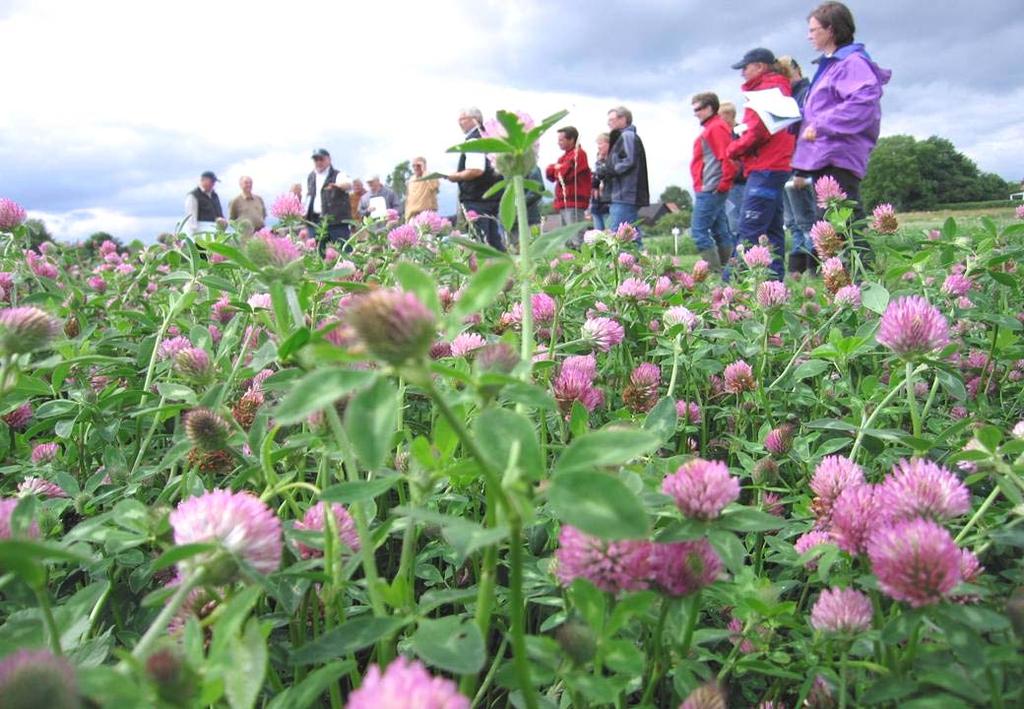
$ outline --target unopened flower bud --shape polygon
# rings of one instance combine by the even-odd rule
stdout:
[[[353,304],[347,314],[348,319],[360,338],[373,355],[393,365],[397,365],[424,357],[432,344],[436,327],[433,313],[413,294],[395,290],[376,290],[362,297]]]
[[[211,410],[204,408],[196,408],[189,412],[185,419],[185,425],[187,436],[194,446],[205,451],[215,451],[223,449],[226,445],[230,432],[230,427],[226,420]]]
[[[596,653],[596,639],[589,625],[577,618],[571,618],[557,628],[555,633],[556,639],[563,650],[572,660],[576,665],[582,665],[590,661]]]
[[[26,307],[6,308],[0,311],[0,352],[8,354],[23,354],[46,348],[61,331],[61,323],[41,309],[30,306]]]

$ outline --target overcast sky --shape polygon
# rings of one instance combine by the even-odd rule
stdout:
[[[452,0],[326,3],[297,0],[275,5],[229,0],[152,3],[135,0],[54,1],[0,0],[0,64],[3,68],[3,109],[0,113],[0,194],[17,200],[61,239],[78,239],[102,229],[124,239],[152,239],[180,219],[185,195],[203,170],[214,170],[223,180],[217,189],[226,208],[243,173],[254,177],[256,192],[269,200],[309,174],[311,149],[327,147],[338,167],[355,176],[389,172],[396,163],[423,154],[431,170],[452,171],[456,159],[444,151],[462,138],[456,120],[460,107],[478,105],[487,116],[499,108],[520,109],[540,118],[565,107],[589,154],[611,105],[629,105],[648,154],[653,195],[671,183],[691,188],[688,165],[696,129],[688,98],[710,88],[724,100],[740,101],[740,75],[728,67],[755,45],[795,56],[805,68],[815,56],[806,38],[806,17],[813,3],[670,0],[607,2]],[[1004,0],[923,3],[907,0],[850,3],[857,22],[857,37],[881,66],[894,70],[883,100],[883,133],[947,137],[986,170],[1014,180],[1024,177],[1024,67],[1019,53],[1024,16]],[[552,134],[541,147],[542,165],[554,160],[558,151]]]

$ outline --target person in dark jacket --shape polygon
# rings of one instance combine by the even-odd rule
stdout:
[[[809,175],[794,169],[791,178],[785,185],[784,198],[784,216],[785,228],[789,231],[791,238],[791,245],[788,261],[789,273],[816,272],[817,262],[809,231],[817,219],[817,215],[813,185]],[[784,76],[790,81],[793,97],[802,110],[810,85],[809,79],[803,76],[798,62],[790,56],[783,56],[777,60]],[[787,129],[795,136],[799,135],[801,123],[796,123]]]
[[[761,235],[767,235],[773,257],[771,269],[775,279],[783,280],[785,273],[782,257],[785,252],[784,211],[783,199],[784,185],[789,178],[795,137],[786,128],[771,133],[757,112],[748,105],[744,112],[743,131],[728,147],[727,157],[742,159],[747,182],[739,227],[738,242],[753,245],[758,243]],[[741,70],[744,79],[743,92],[767,91],[777,88],[785,96],[791,96],[790,82],[778,72],[774,54],[766,48],[757,48],[748,52],[733,68]]]
[[[206,171],[201,174],[199,186],[187,194],[185,202],[186,220],[186,230],[190,235],[202,232],[211,232],[225,225],[222,208],[219,198],[214,188],[218,179],[213,171]]]
[[[634,125],[631,111],[622,105],[610,110],[608,114],[609,129],[621,131],[618,139],[612,144],[607,158],[602,167],[601,178],[607,181],[611,203],[606,228],[614,232],[622,223],[634,224],[637,220],[639,207],[648,205],[650,201],[646,155],[645,150]]]
[[[732,236],[725,213],[725,205],[737,167],[736,163],[726,157],[726,150],[732,139],[731,127],[717,114],[720,107],[718,96],[711,92],[695,94],[691,100],[694,115],[703,128],[694,143],[691,168],[695,198],[691,227],[691,234],[701,256],[708,264],[712,271],[719,272],[730,257],[733,249]]]
[[[489,189],[501,179],[492,162],[484,153],[461,153],[456,171],[447,177],[458,186],[460,213],[466,214],[475,213],[474,227],[489,245],[500,251],[505,251],[505,242],[498,217],[501,194],[487,195]],[[458,122],[466,141],[480,139],[483,125],[482,112],[477,108],[466,108],[459,113]]]
[[[330,153],[321,147],[312,154],[314,168],[307,177],[307,190],[308,200],[306,220],[317,228],[323,227],[323,235],[318,244],[322,255],[328,243],[346,244],[350,234],[351,206],[348,192],[351,188],[351,179],[333,167]]]
[[[810,174],[816,179],[825,176],[834,178],[849,198],[857,203],[853,215],[855,220],[863,219],[865,214],[860,203],[859,186],[866,173],[868,159],[879,138],[883,87],[891,78],[891,71],[880,68],[870,57],[862,44],[854,43],[855,24],[850,10],[840,2],[826,2],[812,11],[808,19],[808,38],[816,50],[823,53],[815,61],[817,70],[812,80],[803,108],[803,122],[793,158],[793,167]],[[869,244],[855,232],[854,246],[868,257]]]

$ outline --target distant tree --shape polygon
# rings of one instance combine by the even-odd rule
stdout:
[[[409,159],[396,165],[386,179],[386,183],[399,197],[404,199],[407,193],[407,186],[409,178],[413,175]]]
[[[29,234],[29,240],[31,248],[37,248],[41,243],[54,240],[43,221],[39,219],[27,219],[24,224]]]
[[[670,185],[660,194],[659,201],[663,203],[674,203],[681,209],[688,210],[692,210],[693,206],[693,200],[691,195],[688,191],[681,187],[676,185]]]
[[[902,210],[916,210],[929,209],[941,204],[986,200],[1005,199],[1009,193],[1008,184],[1000,177],[990,173],[980,173],[977,166],[970,158],[959,152],[949,140],[935,136],[919,142],[913,137],[900,135],[881,138],[870,158],[866,177],[862,184],[861,196],[868,209],[887,201]]]
[[[106,232],[101,231],[91,234],[80,246],[86,253],[90,257],[96,254],[103,242],[110,241],[116,245],[119,251],[125,250],[120,240]]]

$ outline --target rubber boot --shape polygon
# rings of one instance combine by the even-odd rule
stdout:
[[[819,262],[816,255],[808,253],[805,256],[807,273],[812,276],[816,275],[819,267]]]
[[[710,248],[699,251],[699,256],[708,263],[710,272],[719,273],[722,271],[722,263],[719,257],[719,253],[714,248]]]
[[[802,252],[794,252],[789,254],[787,267],[790,274],[803,273],[806,269],[806,255]]]
[[[723,267],[727,266],[732,256],[734,248],[733,244],[718,244],[717,249],[719,260]]]

